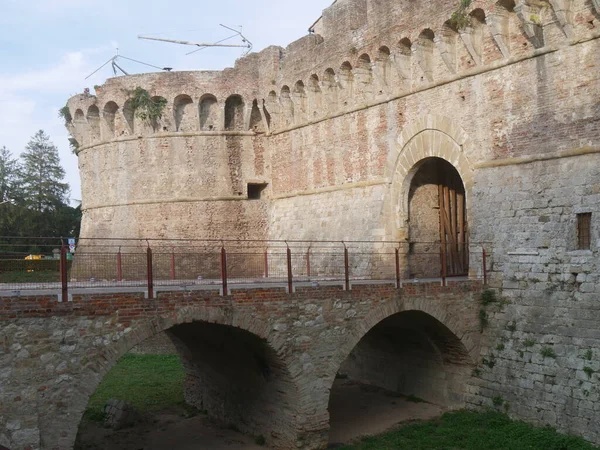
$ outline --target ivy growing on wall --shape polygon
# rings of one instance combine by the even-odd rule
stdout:
[[[450,19],[457,29],[463,29],[467,27],[470,23],[470,18],[467,10],[471,4],[471,0],[460,0],[459,7],[452,14]]]
[[[60,108],[58,112],[58,116],[64,120],[66,125],[67,124],[72,122],[72,117],[69,109],[67,105],[66,105],[61,108]]]
[[[134,90],[128,91],[129,97],[131,101],[131,107],[135,112],[135,116],[141,120],[149,122],[155,122],[161,118],[167,103],[167,100],[162,97],[151,97],[147,90],[137,86]]]

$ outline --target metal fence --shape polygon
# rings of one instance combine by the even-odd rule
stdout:
[[[486,282],[489,252],[483,244],[465,244],[455,248],[444,247],[438,242],[336,241],[208,240],[116,239],[79,239],[76,248],[68,246],[64,238],[22,238],[0,237],[0,290],[57,289],[66,297],[71,288],[144,288],[152,299],[157,288],[173,286],[219,287],[225,295],[231,286],[254,284],[283,284],[291,293],[296,285],[333,282],[341,283],[349,290],[351,283],[380,282],[400,283],[417,280],[438,279],[444,286],[451,277],[477,277]]]

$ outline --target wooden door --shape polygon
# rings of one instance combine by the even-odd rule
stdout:
[[[442,169],[438,173],[438,190],[440,221],[440,233],[442,265],[445,265],[446,276],[454,276],[467,275],[469,258],[468,245],[468,231],[466,217],[466,210],[465,191],[459,176]]]

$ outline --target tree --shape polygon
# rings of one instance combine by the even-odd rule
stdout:
[[[17,188],[16,183],[18,175],[18,164],[17,160],[13,159],[11,154],[7,148],[4,145],[0,150],[0,202],[8,201],[14,198],[14,195]]]
[[[68,203],[69,185],[62,182],[66,172],[61,166],[57,149],[43,130],[39,130],[33,137],[26,146],[25,152],[21,154],[22,162],[20,177],[23,193],[23,205],[40,213],[55,211]]]

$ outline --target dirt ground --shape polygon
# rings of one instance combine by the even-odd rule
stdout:
[[[266,448],[255,444],[254,438],[231,429],[220,428],[205,415],[185,418],[183,409],[174,408],[147,417],[134,427],[116,431],[102,427],[100,424],[88,423],[82,425],[75,450],[193,450],[203,449],[218,450],[254,450]],[[336,380],[331,393],[330,406],[331,426],[329,443],[331,447],[350,442],[361,436],[378,434],[402,422],[430,419],[441,414],[443,409],[436,405],[420,402],[416,403],[383,390],[342,380]]]

